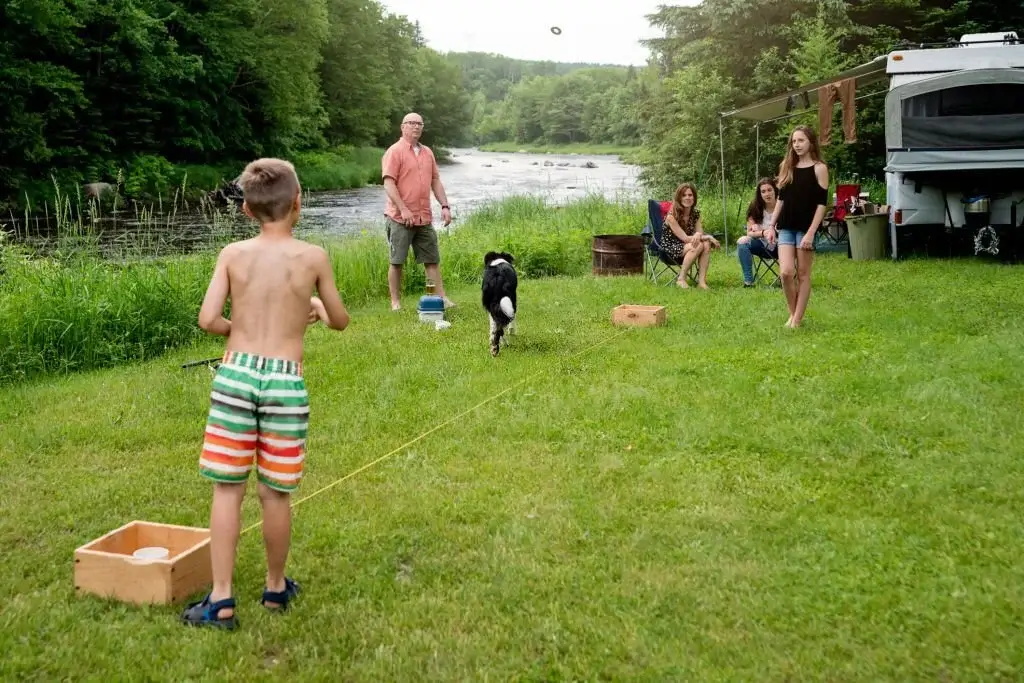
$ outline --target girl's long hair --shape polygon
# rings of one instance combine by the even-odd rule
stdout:
[[[783,188],[793,180],[793,171],[797,166],[799,159],[792,145],[793,134],[799,131],[807,137],[810,144],[808,154],[811,159],[817,163],[822,161],[818,139],[813,129],[808,126],[802,125],[796,127],[790,135],[785,156],[780,164],[777,181],[777,188]]]
[[[685,191],[689,190],[692,192],[694,200],[693,204],[690,208],[690,216],[697,210],[697,200],[698,196],[696,187],[691,183],[685,182],[679,185],[673,197],[671,213],[676,222],[683,231],[690,235],[688,228],[689,220],[684,222],[683,212],[684,210],[681,204],[681,199]]]
[[[774,180],[770,178],[764,177],[759,180],[756,187],[754,198],[748,206],[747,219],[753,219],[756,223],[760,224],[763,220],[766,209],[766,204],[761,194],[761,188],[765,185],[770,185],[775,193],[776,199],[778,198],[778,188]]]

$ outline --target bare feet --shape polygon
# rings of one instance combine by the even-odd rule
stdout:
[[[394,311],[399,311],[401,307],[399,302],[392,302],[391,306],[391,310]]]
[[[709,288],[706,282],[702,282],[698,284],[698,287],[703,290],[708,290]]]
[[[784,327],[788,328],[792,328],[793,326],[793,316],[791,315],[788,319],[784,326]]]
[[[688,284],[687,284],[685,280],[677,280],[676,283],[677,286],[683,289],[688,289],[690,288]]]

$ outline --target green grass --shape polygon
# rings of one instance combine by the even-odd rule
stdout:
[[[210,249],[188,256],[164,256],[157,241],[151,246],[160,258],[149,258],[145,247],[133,251],[132,258],[118,262],[96,258],[86,236],[76,241],[78,226],[73,225],[63,242],[71,246],[52,257],[29,257],[0,245],[0,260],[7,271],[0,283],[0,384],[40,375],[96,368],[156,357],[170,349],[193,341],[201,335],[195,323],[202,297],[211,276],[216,247],[227,233],[222,223],[212,222]],[[442,273],[449,284],[478,282],[483,254],[494,248],[511,250],[524,277],[583,274],[591,268],[590,240],[595,231],[639,234],[646,218],[642,207],[592,197],[557,211],[538,198],[512,198],[471,214],[450,233],[441,234]],[[352,305],[387,299],[387,248],[381,225],[362,237],[325,243],[334,261],[337,283],[345,301]],[[405,269],[405,287],[422,292],[425,273],[420,266]]]
[[[622,145],[591,143],[573,143],[560,145],[539,143],[494,142],[482,145],[478,148],[482,151],[504,153],[515,153],[521,151],[538,154],[570,154],[575,153],[583,155],[619,155],[625,162],[634,158],[640,148],[632,146]]]
[[[195,471],[210,382],[207,369],[180,370],[180,362],[217,355],[222,347],[212,339],[143,364],[21,384],[0,392],[0,547],[4,547],[0,680],[52,680],[129,675],[180,680],[453,680],[950,681],[1017,680],[1024,664],[1024,566],[1020,561],[1024,488],[1019,411],[1024,380],[1017,370],[1024,332],[1018,269],[975,262],[858,262],[823,254],[815,268],[815,288],[804,329],[784,332],[785,309],[779,289],[742,290],[734,259],[713,258],[709,293],[651,286],[638,278],[527,279],[521,284],[519,334],[497,360],[488,356],[476,285],[453,287],[452,329],[440,333],[415,321],[415,291],[396,315],[381,300],[353,309],[353,325],[340,335],[317,327],[308,334],[307,377],[313,408],[306,477],[299,496],[307,495],[503,390],[510,391],[295,510],[290,571],[306,588],[292,612],[272,618],[257,606],[264,569],[259,533],[242,537],[236,583],[242,629],[233,634],[192,631],[177,624],[178,607],[134,607],[74,594],[72,550],[132,519],[206,526],[210,491]],[[610,308],[622,302],[668,305],[668,326],[619,333],[608,324]],[[257,503],[247,500],[243,523],[259,520]]]

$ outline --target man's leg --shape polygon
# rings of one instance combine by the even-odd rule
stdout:
[[[386,217],[385,224],[389,248],[389,261],[388,282],[392,311],[400,310],[400,300],[402,273],[403,266],[407,257],[412,239],[412,230]]]
[[[390,264],[388,274],[388,281],[392,310],[400,310],[400,290],[402,275],[402,266],[393,264]]]
[[[435,293],[443,298],[445,308],[451,308],[456,304],[447,298],[439,266],[440,257],[439,252],[438,237],[435,229],[430,224],[417,229],[413,244],[414,254],[418,262],[424,264],[426,277],[434,282],[435,288]]]

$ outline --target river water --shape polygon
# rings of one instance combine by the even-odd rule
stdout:
[[[616,155],[569,155],[483,152],[475,149],[454,149],[451,163],[440,166],[440,173],[455,220],[452,227],[456,228],[459,219],[484,204],[514,195],[542,196],[551,205],[558,206],[589,195],[600,194],[609,199],[634,199],[639,192],[638,167],[621,162]],[[302,231],[338,235],[350,234],[382,227],[385,195],[382,185],[358,189],[310,194],[303,207]],[[435,201],[435,224],[439,224],[440,218]]]

